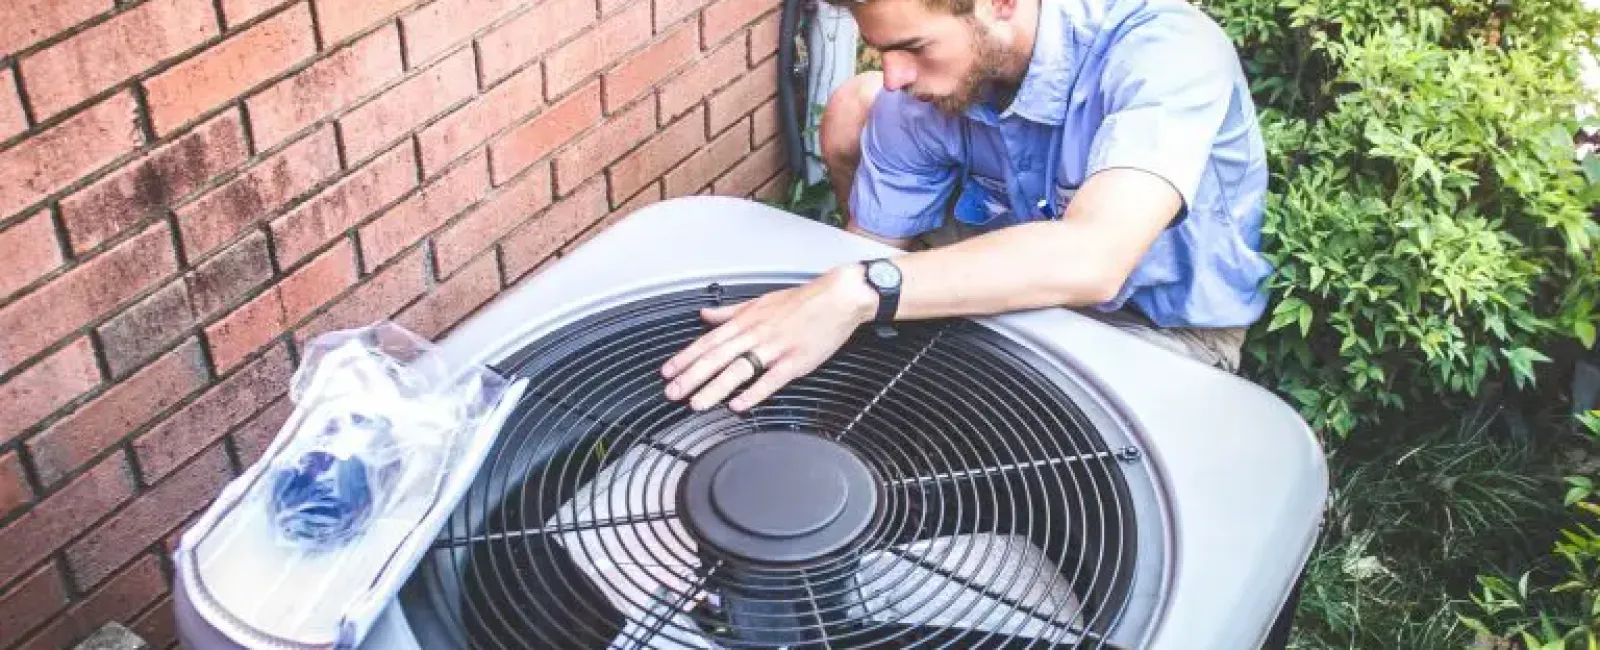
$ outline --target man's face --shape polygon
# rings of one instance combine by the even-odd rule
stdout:
[[[987,23],[973,14],[960,16],[926,7],[921,0],[872,0],[855,7],[853,11],[864,41],[881,53],[885,87],[890,90],[905,90],[918,99],[927,102],[948,113],[960,113],[974,102],[984,84],[997,79],[1006,49]]]

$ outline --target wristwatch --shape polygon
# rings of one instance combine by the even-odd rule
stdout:
[[[879,299],[876,314],[873,321],[881,336],[893,336],[892,324],[897,311],[902,283],[902,275],[899,268],[889,259],[875,259],[862,262],[865,269],[865,282],[877,292]]]

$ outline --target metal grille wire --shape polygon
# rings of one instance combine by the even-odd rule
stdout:
[[[863,331],[821,367],[742,417],[720,408],[700,414],[662,397],[661,364],[707,329],[697,316],[699,308],[750,297],[775,285],[711,286],[704,291],[676,292],[601,313],[552,334],[503,363],[502,371],[530,377],[530,388],[431,553],[401,596],[422,647],[499,648],[1104,648],[1129,594],[1135,533],[1120,461],[1133,459],[1132,450],[1108,448],[1067,396],[1045,379],[1022,351],[984,328],[962,319],[905,324],[893,339]],[[845,552],[807,567],[761,567],[699,548],[673,508],[677,481],[698,453],[733,437],[783,430],[827,436],[864,459],[884,488],[876,523]]]

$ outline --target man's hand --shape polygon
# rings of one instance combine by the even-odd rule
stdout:
[[[869,320],[876,307],[877,296],[864,282],[860,265],[843,266],[800,286],[765,294],[747,302],[702,310],[702,317],[716,327],[667,361],[661,372],[668,381],[666,397],[675,401],[689,397],[691,408],[700,412],[721,402],[755,375],[756,367],[740,356],[751,351],[765,368],[761,376],[728,404],[733,411],[743,411],[767,398],[789,382],[814,370],[835,353],[861,324]]]

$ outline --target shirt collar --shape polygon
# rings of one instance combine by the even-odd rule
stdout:
[[[1011,104],[1004,112],[997,114],[994,108],[986,102],[977,102],[967,111],[970,118],[991,124],[1013,115],[1044,124],[1058,126],[1064,123],[1073,79],[1071,45],[1073,41],[1062,4],[1051,0],[1040,0],[1039,17],[1033,51],[1023,80]]]

